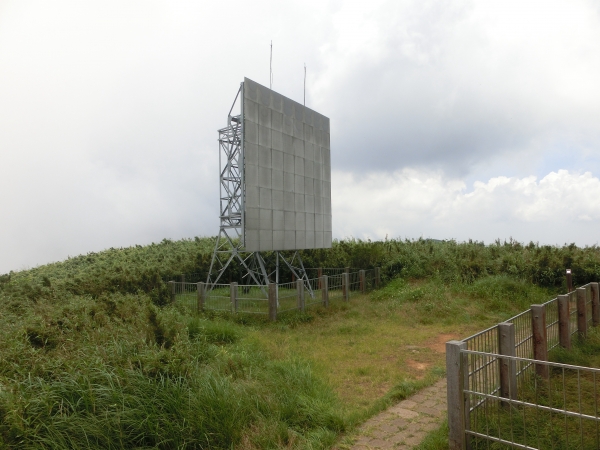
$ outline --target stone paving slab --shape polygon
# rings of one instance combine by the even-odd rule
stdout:
[[[402,401],[364,423],[358,430],[359,437],[350,448],[356,450],[394,449],[398,450],[411,449],[420,444],[428,433],[439,426],[447,411],[446,398],[446,379],[444,378],[433,385],[420,391],[413,396]]]

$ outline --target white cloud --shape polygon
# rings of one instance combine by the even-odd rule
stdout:
[[[550,173],[538,181],[535,177],[516,178],[496,177],[484,182],[476,182],[470,191],[461,179],[447,179],[442,173],[405,169],[392,173],[373,173],[364,177],[358,177],[349,172],[334,172],[334,227],[337,237],[352,235],[363,238],[405,237],[412,238],[423,237],[464,240],[472,239],[490,242],[498,238],[554,244],[574,242],[584,246],[598,243],[598,224],[600,220],[600,179],[587,172],[580,174],[562,170]]]

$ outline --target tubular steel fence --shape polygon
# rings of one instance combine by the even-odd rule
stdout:
[[[451,341],[446,344],[448,395],[449,442],[451,449],[480,448],[497,448],[497,444],[526,449],[559,448],[600,448],[597,430],[600,420],[598,413],[598,388],[596,380],[600,374],[600,370],[548,362],[548,352],[559,346],[570,349],[573,335],[584,338],[589,327],[600,325],[599,283],[589,283],[584,286],[540,305],[536,305],[506,321],[482,331],[461,341]],[[581,434],[581,439],[573,441],[573,433]],[[596,430],[593,437],[587,437],[591,429]]]
[[[348,301],[351,295],[363,294],[379,287],[380,281],[379,268],[350,272],[349,268],[339,269],[306,269],[320,275],[318,277],[264,286],[231,284],[218,284],[208,291],[205,282],[169,281],[172,302],[183,305],[192,311],[210,310],[237,313],[244,313],[268,315],[272,320],[276,320],[278,314],[299,310],[303,311],[308,307],[315,305],[328,306],[331,301]],[[200,279],[193,274],[182,275],[180,279]]]

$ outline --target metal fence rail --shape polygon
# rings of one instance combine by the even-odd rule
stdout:
[[[516,357],[502,357],[503,360],[514,361],[507,367],[542,365],[548,367],[550,375],[545,379],[532,375],[528,376],[516,395],[502,396],[488,385],[489,380],[476,374],[469,374],[468,388],[463,390],[466,405],[483,404],[476,415],[465,412],[465,434],[472,437],[471,448],[488,448],[494,442],[517,448],[530,449],[567,449],[571,448],[590,449],[600,448],[600,439],[599,392],[600,369],[591,368]],[[461,354],[461,369],[466,371],[474,359],[479,360],[499,377],[500,369],[498,354],[463,350]]]
[[[235,283],[214,285],[213,289],[207,291],[205,283],[201,282],[179,281],[169,281],[172,302],[182,305],[192,311],[208,310],[269,315],[272,320],[276,319],[277,314],[300,310],[304,311],[306,307],[317,305],[328,306],[331,301],[347,301],[351,296],[370,291],[379,286],[379,269],[357,270],[350,272],[348,268],[336,269],[307,269],[324,275],[323,276],[273,285],[274,289],[271,295],[269,286],[241,285]],[[197,274],[182,275],[180,279],[201,279]],[[332,275],[322,274],[328,272]]]
[[[549,411],[560,416],[567,423],[574,415],[566,409],[566,396],[563,400],[563,406],[555,411],[552,405],[543,405],[542,398],[554,399],[550,386],[568,385],[574,377],[580,381],[584,370],[586,374],[592,373],[593,382],[589,387],[592,391],[581,390],[580,384],[569,387],[580,395],[588,396],[595,405],[599,402],[596,380],[598,370],[574,367],[575,375],[569,373],[567,366],[548,363],[548,351],[560,346],[570,349],[572,337],[585,338],[588,326],[600,326],[600,284],[589,283],[584,286],[540,305],[536,305],[504,322],[477,333],[461,341],[451,341],[447,343],[448,398],[448,414],[450,433],[450,449],[463,448],[468,439],[464,436],[474,436],[478,438],[477,442],[487,449],[493,441],[519,448],[552,448],[552,441],[549,447],[535,447],[526,439],[518,442],[501,434],[497,427],[506,422],[506,411],[519,413],[527,425],[527,415],[532,414],[530,402],[540,411]],[[539,380],[550,380],[545,392],[538,389]],[[594,415],[587,414],[575,416],[582,421],[584,416],[590,416],[598,424],[597,408]],[[559,373],[563,378],[557,382],[555,370],[560,367]],[[593,447],[578,447],[583,448],[600,448],[597,441],[592,441]],[[534,401],[521,399],[532,394]],[[566,425],[565,432],[572,429],[572,425]],[[497,413],[498,407],[502,413],[500,418]],[[579,443],[589,445],[588,441],[584,440]],[[588,428],[580,426],[581,433]],[[525,437],[529,436],[528,431],[523,431]],[[463,413],[457,413],[459,405]]]

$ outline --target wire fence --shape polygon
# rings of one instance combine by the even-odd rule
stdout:
[[[379,286],[379,268],[350,272],[348,268],[337,269],[327,268],[307,269],[307,273],[318,273],[322,276],[265,286],[249,285],[241,285],[237,283],[208,285],[202,281],[169,281],[172,302],[183,306],[193,312],[205,310],[268,315],[274,320],[278,314],[301,310],[317,305],[328,306],[331,301],[347,301],[350,297],[371,291]],[[181,279],[195,280],[201,277],[188,274]]]
[[[594,406],[598,403],[596,378],[598,370],[548,363],[548,352],[559,346],[570,349],[572,336],[585,337],[588,327],[600,325],[599,283],[591,283],[540,305],[536,305],[504,322],[477,333],[461,341],[448,342],[447,355],[450,448],[463,448],[467,443],[474,448],[489,448],[494,442],[518,448],[555,448],[543,446],[533,447],[529,437],[537,433],[537,440],[552,444],[552,440],[546,442],[543,433],[534,427],[534,432],[528,417],[534,418],[541,410],[559,416],[566,426],[554,429],[561,434],[573,433],[573,426],[566,424],[574,417],[578,420],[592,420],[597,425],[600,421],[597,409],[593,415],[581,416],[581,402],[569,402],[576,410],[568,409],[563,398],[563,407],[557,409],[544,403],[556,394],[549,390],[561,385],[570,387],[569,395],[589,396]],[[581,378],[583,373],[592,375],[591,392],[582,390],[581,384],[572,385],[572,376]],[[522,434],[515,433],[511,413],[523,420]],[[579,443],[593,443],[594,447],[555,447],[560,448],[600,448],[597,440],[583,440]],[[581,422],[577,432],[587,433],[588,429]],[[540,380],[548,384],[545,389],[539,388]],[[453,403],[460,406],[460,412],[449,406]]]

